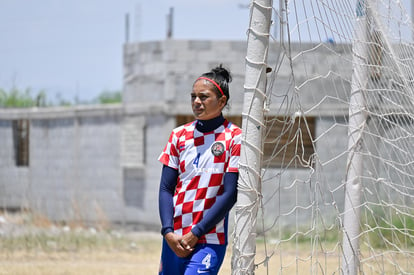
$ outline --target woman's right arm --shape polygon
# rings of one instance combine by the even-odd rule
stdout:
[[[159,213],[161,221],[162,228],[161,233],[164,237],[168,233],[173,231],[173,213],[174,209],[173,204],[173,197],[178,177],[178,170],[175,169],[168,166],[164,165],[162,171],[159,192]]]
[[[184,247],[182,243],[181,244],[182,237],[174,233],[173,224],[173,215],[174,213],[173,198],[178,177],[178,170],[175,169],[168,166],[164,165],[162,171],[159,194],[159,212],[161,220],[162,228],[161,232],[168,244],[178,257],[185,257],[189,255],[194,249],[190,247]]]

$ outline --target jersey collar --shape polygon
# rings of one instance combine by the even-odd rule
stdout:
[[[216,129],[223,124],[225,120],[222,114],[221,113],[218,117],[208,120],[197,120],[196,123],[196,129],[201,132],[204,133],[212,131]]]

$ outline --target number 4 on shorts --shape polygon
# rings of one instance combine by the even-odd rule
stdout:
[[[211,264],[211,255],[209,252],[204,258],[202,261],[202,264],[205,265],[206,269],[210,269],[209,268]]]

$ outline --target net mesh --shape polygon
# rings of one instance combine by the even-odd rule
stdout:
[[[410,17],[405,9],[407,3],[396,1],[289,0],[274,8],[273,33],[268,51],[268,66],[273,70],[268,75],[263,138],[261,184],[256,191],[260,194],[256,244],[255,266],[259,274],[345,274],[345,243],[357,241],[358,246],[352,246],[352,253],[357,259],[357,269],[364,274],[410,274],[414,272],[414,161],[413,58],[414,50],[412,38],[413,30]],[[357,199],[345,207],[349,180],[358,182]],[[353,222],[359,230],[353,236],[344,222],[346,212],[355,213]],[[364,120],[353,127],[350,110],[354,107]],[[351,96],[355,90],[360,91],[360,98],[352,104]],[[359,174],[350,179],[349,171],[359,165]],[[352,163],[355,153],[362,160],[361,164]],[[358,36],[358,31],[365,31],[365,40]],[[239,182],[241,190],[252,187]],[[357,137],[350,141],[354,129]],[[252,206],[237,205],[240,208]]]

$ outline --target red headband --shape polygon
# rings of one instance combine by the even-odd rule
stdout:
[[[200,77],[196,80],[202,79],[206,80],[210,82],[216,86],[222,95],[223,97],[224,95],[224,94],[220,86],[213,80],[209,78],[205,77]]]

